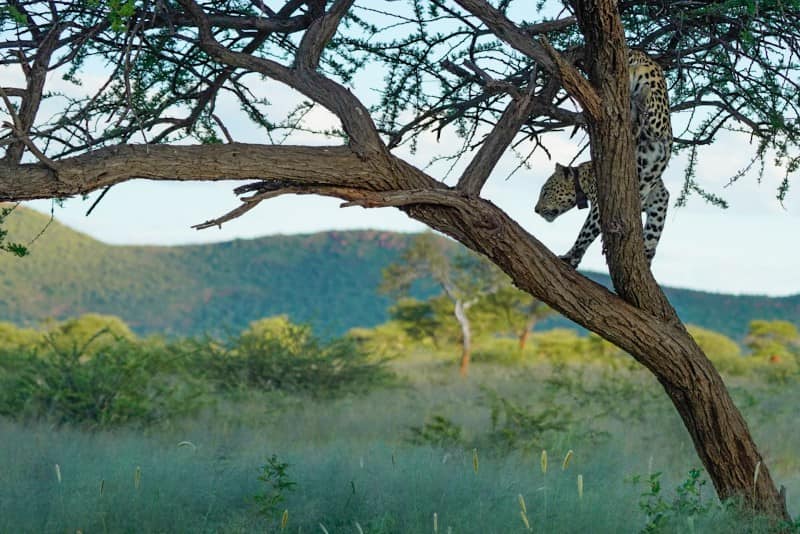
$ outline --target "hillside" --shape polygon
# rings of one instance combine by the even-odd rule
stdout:
[[[139,333],[186,334],[236,332],[256,318],[285,313],[297,322],[308,322],[322,334],[339,334],[354,326],[372,326],[386,320],[390,299],[376,293],[382,269],[399,255],[411,237],[405,234],[369,231],[335,232],[295,236],[274,236],[214,244],[170,247],[107,245],[54,222],[31,248],[31,256],[20,259],[7,254],[0,255],[0,319],[22,324],[34,324],[46,318],[63,318],[91,312],[119,315]],[[725,295],[667,288],[669,296],[683,320],[741,338],[752,318],[800,320],[800,295],[781,298]],[[21,208],[9,216],[6,226],[11,241],[27,242],[45,227],[49,217]],[[608,285],[608,276],[590,273],[599,282]]]

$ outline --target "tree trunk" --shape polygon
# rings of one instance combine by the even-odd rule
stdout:
[[[462,377],[466,377],[468,374],[471,355],[471,330],[469,321],[465,311],[467,307],[462,300],[458,299],[455,301],[454,312],[455,316],[458,321],[461,328],[461,335],[462,350],[459,369],[459,372]]]
[[[537,317],[530,317],[526,323],[518,338],[520,351],[524,350],[531,331],[534,327],[537,321]]]
[[[761,458],[744,420],[729,395],[719,374],[688,333],[653,277],[643,253],[643,245],[638,180],[634,164],[634,145],[630,128],[619,126],[631,124],[627,67],[627,47],[614,0],[594,1],[578,0],[574,3],[579,24],[586,39],[587,68],[591,82],[601,97],[601,117],[597,120],[589,120],[592,159],[595,167],[604,247],[614,287],[622,298],[644,311],[673,326],[673,339],[680,349],[656,365],[650,360],[658,351],[654,340],[642,347],[646,353],[637,355],[637,359],[653,371],[677,409],[693,440],[695,447],[721,498],[742,496],[758,510],[789,519],[785,504]]]

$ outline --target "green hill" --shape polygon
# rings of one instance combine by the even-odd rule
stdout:
[[[0,253],[0,319],[28,326],[50,317],[59,319],[90,312],[119,315],[139,333],[185,334],[235,332],[257,318],[286,313],[295,321],[311,323],[320,334],[339,334],[354,326],[372,326],[386,320],[390,299],[376,293],[383,268],[397,258],[412,236],[388,232],[364,231],[332,232],[295,236],[275,236],[205,245],[164,247],[146,246],[110,246],[53,221],[31,248],[32,255],[21,259]],[[782,298],[724,295],[678,289],[666,289],[683,320],[741,339],[751,318],[784,319],[800,323],[800,295]],[[18,209],[7,220],[8,239],[25,243],[41,232],[49,218],[32,210]],[[591,274],[599,282],[608,284],[607,276]]]

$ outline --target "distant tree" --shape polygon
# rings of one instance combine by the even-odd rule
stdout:
[[[50,345],[57,350],[80,353],[83,357],[89,357],[121,340],[134,341],[136,337],[129,327],[121,318],[111,315],[90,313],[48,326],[45,338],[46,344]]]
[[[556,313],[545,304],[529,294],[522,291],[513,286],[510,280],[506,277],[503,284],[495,291],[481,298],[476,307],[476,313],[480,315],[481,320],[494,323],[494,331],[510,331],[517,337],[520,350],[524,349],[529,338],[530,333],[539,321]]]
[[[398,323],[411,340],[418,341],[429,340],[437,348],[440,344],[443,332],[447,327],[442,308],[443,300],[449,301],[446,296],[430,298],[424,301],[412,298],[404,297],[399,298],[389,309],[390,319]],[[451,304],[446,311],[450,319],[453,319],[452,306]]]
[[[720,333],[707,329],[692,325],[687,325],[689,332],[719,370],[733,374],[741,374],[745,372],[748,364],[748,360],[742,356],[741,347],[735,341]]]
[[[39,345],[43,342],[43,333],[37,331],[32,329],[21,328],[11,322],[0,321],[0,349],[30,348]]]
[[[472,350],[473,329],[468,311],[485,296],[498,291],[506,276],[490,263],[465,249],[454,254],[452,244],[445,239],[428,232],[416,236],[397,262],[388,266],[383,273],[382,291],[397,294],[404,294],[408,292],[415,281],[424,280],[432,281],[452,303],[452,313],[460,327],[461,356],[459,368],[461,376],[467,376]],[[420,319],[430,322],[431,318],[426,315],[420,315]]]
[[[239,344],[244,345],[258,345],[264,342],[278,344],[290,354],[297,354],[307,345],[313,337],[311,326],[293,323],[286,314],[265,318],[251,322],[247,328],[240,333]]]
[[[775,364],[786,358],[800,357],[800,334],[796,326],[792,322],[777,320],[773,321],[755,320],[750,323],[748,333],[745,339],[745,344],[752,352],[754,357],[767,359]]]

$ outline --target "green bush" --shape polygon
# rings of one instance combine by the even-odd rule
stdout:
[[[195,380],[164,373],[163,369],[170,358],[170,354],[161,348],[121,339],[94,352],[92,358],[85,358],[82,350],[62,350],[55,345],[46,349],[4,350],[0,353],[0,414],[15,420],[48,420],[56,424],[71,424],[94,428],[115,426],[124,424],[145,425],[163,421],[194,411],[199,405],[197,401],[202,390]]]
[[[88,358],[99,352],[114,345],[117,341],[122,340],[134,341],[136,337],[125,322],[116,316],[96,314],[90,313],[52,325],[46,333],[44,343],[61,352],[80,352],[81,357]]]
[[[569,411],[554,403],[549,403],[545,406],[524,404],[503,396],[492,390],[483,388],[484,395],[483,402],[490,410],[491,425],[492,429],[486,438],[488,448],[504,454],[514,451],[529,453],[543,449],[554,435],[568,431],[573,423]]]
[[[800,372],[800,334],[793,323],[777,320],[773,321],[755,320],[750,323],[748,334],[744,342],[752,352],[752,358],[759,364],[759,370],[766,379],[771,382],[784,382],[797,377]]]
[[[437,414],[431,414],[421,426],[412,426],[409,428],[410,436],[407,440],[411,445],[424,445],[455,449],[464,448],[466,447],[463,435],[463,429],[445,416]]]
[[[687,329],[700,347],[720,372],[735,375],[742,375],[748,372],[751,367],[751,362],[746,358],[742,356],[740,346],[731,339],[722,334],[693,325],[687,325]]]
[[[390,321],[371,328],[352,328],[346,335],[346,337],[356,342],[362,350],[373,356],[382,357],[393,357],[404,355],[412,345],[412,341],[401,326],[396,321]]]
[[[313,335],[309,326],[292,324],[286,317],[280,316],[255,322],[237,338],[223,344],[209,339],[188,343],[184,349],[194,352],[194,367],[206,370],[205,377],[225,391],[249,388],[308,394],[315,396],[334,396],[349,393],[360,393],[391,383],[393,375],[388,369],[384,360],[374,361],[353,338],[345,338],[323,341]]]
[[[32,329],[21,328],[9,322],[0,321],[0,350],[6,349],[29,348],[40,345],[44,342],[44,337],[42,333]]]
[[[570,329],[557,328],[544,332],[540,332],[534,333],[531,337],[531,342],[537,357],[541,357],[555,363],[574,362],[585,361],[587,352],[589,348],[587,338],[579,336],[575,331]]]
[[[472,357],[473,362],[478,363],[490,363],[504,365],[518,365],[526,363],[534,362],[536,358],[536,350],[532,344],[527,344],[523,350],[519,349],[519,340],[508,338],[497,338],[495,339],[481,339],[474,351]]]

